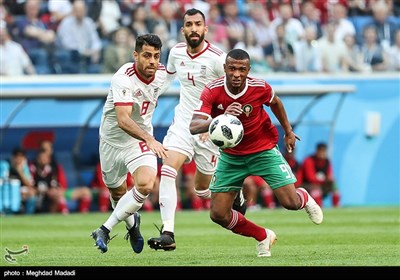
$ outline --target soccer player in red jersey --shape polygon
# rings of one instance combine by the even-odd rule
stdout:
[[[207,85],[204,89],[200,98],[201,102],[198,108],[194,111],[190,125],[190,133],[195,134],[207,132],[212,118],[225,113],[237,116],[241,121],[244,127],[244,136],[241,142],[235,147],[222,150],[210,187],[212,194],[210,216],[211,220],[236,234],[254,238],[257,242],[257,256],[262,257],[271,257],[271,247],[277,238],[275,233],[270,229],[262,227],[252,222],[240,213],[232,209],[232,205],[237,193],[241,190],[244,179],[248,176],[253,175],[262,177],[271,187],[281,206],[289,210],[305,209],[310,219],[316,224],[322,223],[323,217],[322,210],[304,188],[295,188],[296,178],[287,162],[281,153],[278,146],[278,132],[263,106],[269,106],[285,131],[284,142],[288,152],[294,151],[297,136],[293,131],[289,121],[283,104],[272,88],[265,80],[248,77],[250,69],[250,57],[246,51],[239,49],[234,49],[227,54],[224,66],[225,76],[217,79]]]

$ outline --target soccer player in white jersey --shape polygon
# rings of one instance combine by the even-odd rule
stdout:
[[[99,131],[100,137],[99,150],[101,167],[103,179],[111,194],[110,199],[114,210],[106,221],[97,229],[92,232],[92,236],[98,249],[103,253],[108,251],[107,245],[110,240],[109,233],[120,221],[125,221],[128,232],[125,238],[130,240],[131,247],[135,253],[139,253],[143,250],[144,241],[139,229],[140,223],[140,216],[137,211],[142,207],[144,201],[152,190],[157,174],[157,157],[163,158],[167,156],[165,147],[153,137],[152,117],[158,98],[167,88],[166,79],[167,75],[165,67],[159,63],[162,43],[159,37],[154,34],[148,34],[137,37],[134,55],[134,63],[126,63],[113,75],[109,92],[104,107]],[[131,190],[127,191],[126,179],[128,171],[132,174],[135,184]]]
[[[163,141],[164,146],[168,149],[168,156],[163,162],[161,169],[161,175],[159,191],[159,197],[160,211],[163,224],[159,236],[148,240],[148,245],[153,249],[174,250],[176,246],[174,235],[175,214],[177,203],[176,179],[178,171],[184,163],[194,160],[196,164],[195,183],[195,193],[201,198],[210,200],[211,194],[209,188],[209,184],[214,171],[219,154],[218,147],[209,140],[207,133],[194,136],[190,134],[189,126],[194,109],[198,106],[201,92],[209,82],[224,75],[223,65],[227,54],[206,40],[205,39],[208,28],[205,24],[205,16],[201,11],[193,8],[186,11],[183,16],[183,25],[181,31],[187,41],[179,43],[172,48],[169,55],[167,65],[168,79],[178,78],[180,82],[180,98],[179,103],[176,107],[173,121]],[[234,204],[244,213],[244,200],[240,206],[240,201]]]

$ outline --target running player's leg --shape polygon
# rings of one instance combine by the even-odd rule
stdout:
[[[178,171],[181,167],[187,158],[187,156],[179,152],[172,150],[168,150],[167,153],[168,157],[165,159],[161,168],[161,173],[159,189],[159,203],[162,222],[162,226],[160,230],[160,235],[157,237],[153,237],[148,240],[149,247],[156,250],[160,249],[167,250],[174,250],[176,247],[174,236],[175,216],[178,201],[176,180]]]
[[[270,248],[276,239],[275,233],[271,230],[260,226],[247,219],[246,217],[236,210],[232,209],[233,202],[238,192],[241,188],[244,180],[248,175],[247,169],[244,162],[241,162],[241,159],[222,154],[215,173],[215,177],[212,181],[210,187],[212,194],[210,217],[212,221],[233,232],[233,233],[248,237],[251,237],[257,240],[257,255],[261,257],[266,257],[271,256]]]
[[[110,199],[112,207],[115,208],[119,199],[126,193],[127,186],[126,185],[126,175],[128,171],[123,162],[119,157],[119,151],[102,141],[100,141],[100,162],[102,170],[103,180],[110,192]],[[108,249],[107,244],[111,239],[109,234],[113,227],[120,222],[113,211],[107,220],[108,226],[102,224],[100,227],[93,231],[91,235],[95,241],[95,246],[103,253],[107,252]]]
[[[96,240],[96,245],[103,253],[107,251],[107,244],[110,240],[109,235],[110,231],[121,221],[125,221],[129,234],[131,229],[135,232],[130,235],[135,236],[135,240],[130,240],[132,247],[136,253],[142,252],[143,244],[143,239],[138,231],[138,227],[140,222],[140,217],[134,215],[141,207],[144,201],[152,189],[157,172],[157,158],[151,151],[144,154],[138,149],[127,149],[123,150],[112,147],[106,143],[100,141],[100,160],[104,182],[110,191],[110,198],[114,210],[104,224],[92,233],[92,237]],[[126,180],[128,171],[134,176],[136,187],[135,186],[127,193],[127,187]],[[136,242],[141,239],[139,246],[133,246],[132,241]]]
[[[192,159],[193,153],[193,145],[190,132],[183,126],[179,123],[174,123],[169,129],[166,136],[164,137],[163,144],[168,149],[167,154],[167,158],[165,159],[161,168],[161,173],[159,191],[159,199],[160,211],[162,222],[162,227],[160,231],[160,236],[148,239],[148,245],[153,249],[174,250],[176,247],[174,236],[175,214],[178,202],[176,181],[177,175],[184,162],[187,162]]]
[[[179,170],[187,158],[187,156],[179,152],[170,149],[167,153],[168,157],[165,159],[161,168],[161,173],[159,191],[159,198],[160,212],[164,230],[173,233],[174,231],[174,226],[175,214],[178,200],[177,195],[177,186],[176,182],[177,174]]]
[[[322,223],[323,219],[323,214],[321,208],[304,188],[295,188],[294,183],[296,182],[296,178],[289,165],[280,152],[278,146],[270,150],[262,152],[253,158],[253,162],[258,163],[253,165],[253,169],[252,171],[263,178],[273,190],[281,206],[289,210],[296,210],[305,209],[310,219],[316,224]]]

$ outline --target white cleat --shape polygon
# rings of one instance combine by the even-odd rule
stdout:
[[[308,201],[304,208],[307,213],[309,217],[312,222],[318,225],[322,223],[323,219],[323,213],[321,208],[311,196],[304,188],[299,188],[306,192],[308,196]]]
[[[263,240],[259,242],[258,243],[256,248],[258,253],[257,256],[260,257],[270,257],[271,255],[271,247],[277,240],[276,234],[271,230],[265,228],[267,235],[266,239]]]

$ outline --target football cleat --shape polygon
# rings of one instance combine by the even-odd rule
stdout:
[[[107,252],[108,248],[107,245],[116,235],[111,238],[109,237],[109,233],[104,230],[100,227],[91,233],[92,238],[95,240],[95,244],[94,246],[98,247],[102,254],[103,253]]]
[[[147,243],[151,249],[153,249],[157,250],[161,249],[165,251],[171,251],[176,249],[176,244],[174,238],[174,233],[165,231],[166,232],[162,232],[163,226],[160,229],[155,225],[157,229],[158,229],[160,233],[159,237],[150,238]]]
[[[322,223],[323,219],[323,213],[321,208],[307,191],[303,188],[299,188],[306,192],[308,196],[308,201],[305,206],[304,208],[307,213],[309,217],[312,222],[318,225]]]
[[[265,228],[267,236],[266,239],[263,240],[259,242],[258,243],[256,248],[258,253],[257,256],[260,257],[270,257],[271,255],[271,249],[272,245],[274,245],[277,240],[276,234],[271,230]]]
[[[138,214],[137,212],[133,214],[135,219],[135,225],[130,229],[128,231],[124,238],[127,240],[129,239],[132,248],[135,253],[141,253],[143,249],[144,245],[144,240],[140,232],[140,221],[141,217],[139,213]]]
[[[243,215],[245,215],[247,208],[246,201],[243,194],[242,190],[239,190],[241,191],[237,194],[232,207],[235,210],[239,212]]]

